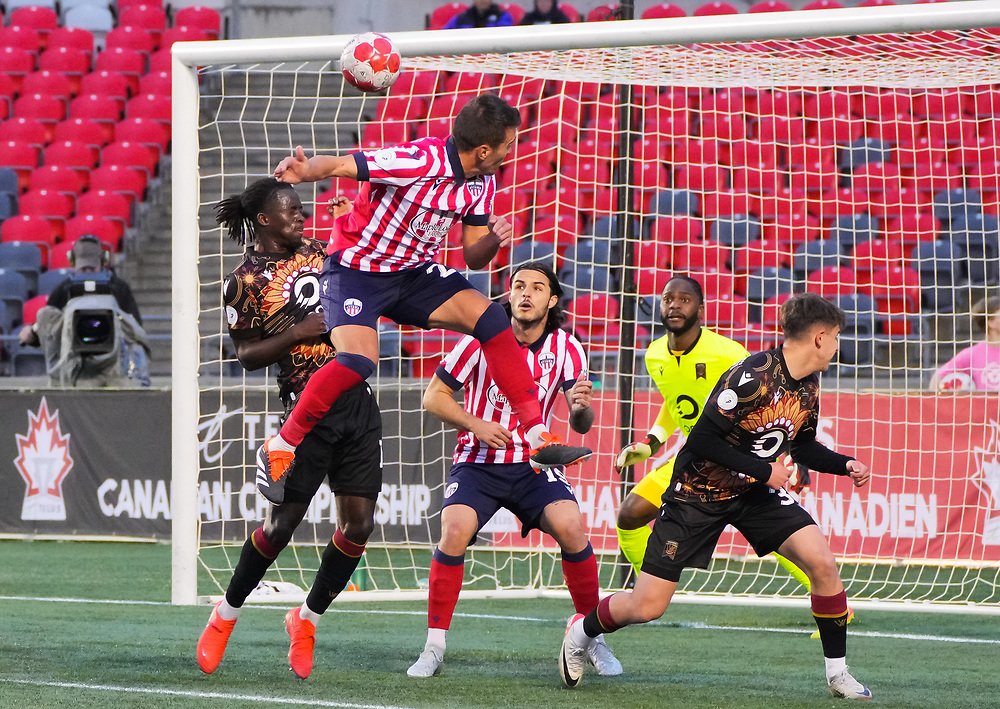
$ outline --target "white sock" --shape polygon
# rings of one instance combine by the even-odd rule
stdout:
[[[426,650],[435,649],[442,658],[446,647],[446,638],[447,630],[436,628],[428,628],[427,639],[424,648]]]
[[[280,433],[278,433],[269,441],[268,448],[270,450],[279,450],[293,452],[295,451],[296,447],[288,443],[281,437]]]
[[[321,615],[310,609],[305,601],[299,610],[300,619],[311,621],[314,625],[318,625]]]
[[[572,624],[569,631],[573,643],[578,646],[589,646],[592,640],[585,632],[583,628],[584,624],[581,620]]]
[[[536,448],[542,445],[543,441],[542,434],[547,432],[545,426],[542,424],[537,424],[526,432],[526,437],[531,447]]]
[[[216,611],[220,618],[226,621],[236,620],[239,616],[242,608],[237,608],[230,605],[224,597],[217,607]]]
[[[846,661],[846,657],[839,658],[824,658],[826,674],[828,682],[836,676],[847,669]]]

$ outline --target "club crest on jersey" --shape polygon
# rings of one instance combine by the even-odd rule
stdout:
[[[423,211],[415,216],[410,225],[410,231],[415,237],[424,242],[439,243],[444,239],[454,223],[452,219],[445,219],[430,211]]]
[[[343,309],[346,314],[351,317],[355,317],[361,313],[363,308],[363,304],[359,299],[353,298],[348,298],[344,303]]]
[[[473,198],[479,198],[483,193],[484,189],[484,185],[480,177],[467,182],[467,189]]]
[[[669,559],[674,560],[678,551],[679,547],[679,543],[676,541],[667,541],[664,547],[663,551],[662,556]]]
[[[539,366],[546,372],[552,369],[555,364],[556,359],[554,353],[543,353],[538,359]]]
[[[459,484],[458,482],[451,482],[446,488],[444,492],[444,497],[445,499],[449,498],[458,490]]]
[[[695,363],[695,369],[696,379],[707,379],[707,374],[706,363]]]

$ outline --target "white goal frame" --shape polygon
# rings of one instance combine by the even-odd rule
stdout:
[[[199,261],[199,138],[199,100],[197,66],[207,64],[291,61],[327,61],[338,57],[350,35],[176,43],[173,47],[172,258],[172,474],[171,497],[172,525],[172,603],[185,605],[197,603],[197,555],[199,442],[198,435],[199,308],[200,286],[195,266]],[[944,30],[956,30],[1000,26],[1000,4],[994,0],[976,0],[968,2],[643,20],[472,30],[427,31],[391,33],[394,42],[404,57],[479,54],[672,44],[685,45],[700,42],[726,42]]]

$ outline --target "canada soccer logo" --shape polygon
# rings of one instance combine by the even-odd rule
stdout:
[[[61,432],[58,409],[50,415],[46,399],[42,397],[37,413],[28,412],[29,423],[26,435],[16,434],[18,457],[13,461],[26,486],[21,516],[22,520],[67,520],[66,507],[61,486],[74,464],[69,452],[70,434]]]

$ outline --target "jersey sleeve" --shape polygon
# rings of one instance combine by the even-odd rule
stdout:
[[[734,365],[722,376],[706,402],[702,416],[709,417],[724,434],[730,431],[738,421],[760,406],[769,391],[751,365],[754,357]]]
[[[589,372],[588,361],[582,345],[573,335],[566,334],[566,355],[562,377],[561,389],[565,392],[572,388],[580,375],[589,376]]]
[[[959,352],[951,359],[941,366],[936,373],[936,377],[939,381],[946,376],[954,372],[971,373],[972,366],[971,348],[965,348]]]
[[[397,186],[406,186],[429,174],[434,164],[428,151],[415,144],[406,144],[399,146],[382,148],[374,151],[361,151],[353,154],[358,170],[358,180]]]
[[[496,179],[491,175],[487,175],[482,177],[483,183],[483,187],[482,194],[468,209],[462,217],[462,224],[472,226],[487,226],[489,223],[489,217],[492,213],[496,187]]]
[[[481,359],[481,351],[478,341],[470,336],[464,336],[455,347],[443,360],[434,373],[439,379],[452,389],[456,391],[464,388],[471,378]]]
[[[224,309],[230,336],[234,339],[248,339],[263,336],[263,320],[257,293],[247,283],[240,272],[236,271],[230,274],[223,283],[223,295]]]

